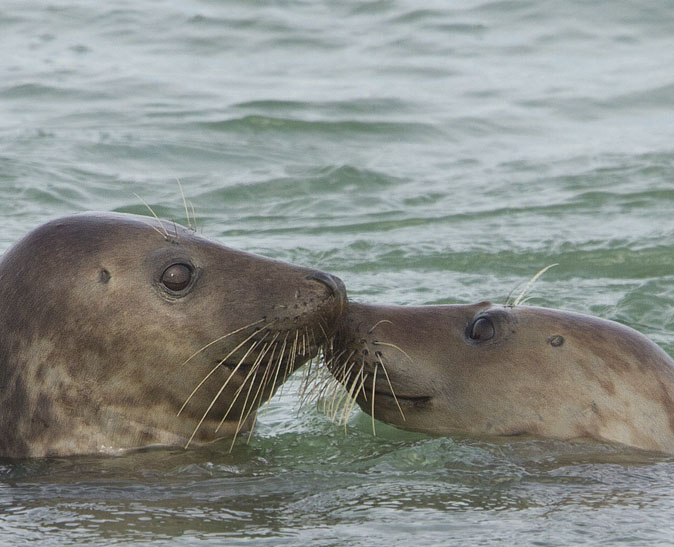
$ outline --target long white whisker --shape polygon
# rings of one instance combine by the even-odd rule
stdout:
[[[222,359],[211,370],[199,383],[192,391],[176,415],[180,415],[195,394],[212,374],[232,355],[247,343],[252,338],[256,335],[258,331],[251,334],[232,350]],[[203,347],[200,351],[194,354],[188,360],[198,353],[204,349]],[[262,339],[268,335],[265,334]],[[213,342],[207,345],[211,345],[215,342]],[[243,327],[241,330],[248,327]],[[221,337],[220,340],[226,337]]]
[[[377,371],[377,367],[375,364],[374,369],[372,387],[371,415],[372,425],[373,436],[376,436],[375,423],[375,403],[374,405],[375,397],[375,391]]]
[[[180,366],[183,366],[200,353],[204,351],[208,348],[217,343],[244,330],[266,321],[264,318],[239,328],[213,340],[188,357]],[[268,326],[272,326],[275,320],[270,322]]]
[[[182,199],[185,210],[187,224],[190,229],[194,229],[192,227],[190,216],[188,209],[187,203],[183,189],[180,179],[176,176],[176,182],[177,182]]]
[[[383,370],[393,397],[397,407],[402,417],[403,421],[406,421],[406,419],[398,400],[396,396],[389,376],[385,366],[380,355],[377,355],[379,361]]]
[[[186,445],[186,449],[191,442],[204,421],[206,417],[232,378],[241,366],[243,362],[250,353],[262,340],[254,342],[237,364],[212,400],[193,432]],[[231,354],[239,348],[237,348],[230,353]]]
[[[161,220],[147,202],[141,197],[138,194],[134,193],[135,197],[136,197],[144,204],[154,217],[159,223],[164,233],[158,230],[160,234],[168,240],[170,236],[166,228]]]
[[[394,344],[384,342],[376,341],[372,345],[377,345],[389,347],[393,348],[397,350],[407,357],[410,362],[413,363],[415,362],[412,359],[403,349],[398,346]]]
[[[547,271],[551,268],[558,265],[556,262],[555,264],[551,264],[542,269],[533,276],[526,285],[520,294],[515,300],[512,305],[512,307],[518,306],[522,301],[525,296],[529,292],[536,281]]]
[[[393,322],[387,319],[382,319],[376,323],[369,329],[367,334],[372,334],[377,327],[378,326],[381,324],[386,323],[393,325]]]

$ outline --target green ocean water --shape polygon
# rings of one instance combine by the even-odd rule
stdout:
[[[535,286],[531,303],[588,313],[629,324],[674,353],[674,6],[671,2],[431,1],[421,5],[410,0],[341,1],[141,0],[104,3],[81,0],[3,0],[0,5],[0,251],[34,227],[54,217],[89,210],[147,213],[141,197],[163,217],[183,222],[184,212],[176,180],[180,180],[204,234],[237,248],[333,272],[345,281],[352,300],[397,304],[465,303],[488,299],[499,302],[544,266],[557,263]],[[346,428],[332,423],[314,408],[297,409],[299,378],[293,378],[262,414],[252,439],[189,450],[153,450],[118,458],[70,458],[0,463],[0,541],[10,544],[43,543],[407,545],[480,545],[494,543],[550,545],[671,543],[674,531],[669,516],[674,508],[674,460],[606,446],[531,440],[505,442],[466,438],[432,438],[379,425],[373,437],[369,417],[355,411]]]

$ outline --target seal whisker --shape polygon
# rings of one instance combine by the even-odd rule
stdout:
[[[302,369],[302,373],[299,390],[299,396],[301,402],[308,387],[312,382],[317,373],[319,356],[324,350],[324,346],[317,343],[313,329],[310,331],[305,327],[305,336],[307,345],[317,347],[317,357],[310,360],[306,363]]]
[[[264,366],[263,377],[258,383],[258,388],[254,395],[249,407],[247,406],[249,397],[256,382],[257,375],[260,370],[260,365],[258,365],[250,383],[249,390],[243,405],[241,415],[237,428],[237,433],[239,432],[255,407],[258,396],[262,394],[260,390],[264,382],[264,378],[267,372]]]
[[[304,355],[307,353],[307,346],[308,348],[307,339],[307,333],[302,331],[300,344],[301,348],[301,354]],[[310,372],[311,366],[311,361],[302,367],[301,374],[300,385],[303,385],[306,380],[306,375]]]
[[[299,393],[299,397],[300,401],[299,405],[300,409],[312,400],[317,400],[316,393],[320,394],[320,390],[325,387],[325,380],[329,380],[330,377],[322,374],[322,368],[318,365],[316,365],[311,368],[309,373],[303,378]]]
[[[316,335],[313,329],[307,332],[309,344],[318,347],[318,354],[316,358],[311,360],[304,366],[300,383],[299,394],[300,403],[299,408],[305,405],[306,395],[311,387],[311,392],[316,384],[321,382],[322,368],[326,365],[321,365],[321,361],[325,359],[325,354],[326,350],[331,340],[325,337],[325,342],[320,344],[317,342]]]
[[[340,385],[342,386],[342,390],[336,389],[333,395],[333,399],[330,404],[331,411],[330,409],[329,419],[334,422],[336,419],[342,404],[349,397],[348,388],[343,382],[347,381],[348,376],[355,365],[355,362],[351,362],[351,365],[340,381]],[[351,352],[351,356],[344,362],[348,363],[354,352]]]
[[[270,371],[274,370],[276,372],[270,373],[267,381],[271,380],[273,375],[274,379],[272,381],[272,393],[273,391],[278,371],[281,365],[278,361],[274,364],[274,359],[275,355],[278,345],[278,339],[280,334],[278,331],[270,343],[272,347],[271,348],[271,353],[267,362],[266,368]],[[268,400],[264,411],[265,415],[269,408],[270,401]]]
[[[512,304],[512,307],[516,307],[521,303],[523,299],[531,289],[536,281],[546,272],[553,267],[558,265],[558,263],[554,263],[556,264],[551,264],[545,267],[536,273],[528,282],[518,297],[514,301]]]
[[[156,232],[165,240],[170,240],[170,237],[166,231],[166,233],[161,230],[149,222],[144,221],[142,222],[151,228]],[[163,229],[163,224],[162,227]]]
[[[243,426],[253,410],[259,397],[261,399],[264,395],[266,387],[271,377],[270,373],[277,344],[276,340],[281,333],[277,333],[264,350],[258,357],[250,372],[235,395],[234,400],[236,400],[245,384],[252,377],[251,383],[248,390],[237,425],[233,440],[230,446],[230,451],[233,449],[234,443]],[[265,369],[262,378],[259,383],[258,388],[248,407],[248,402],[260,365],[270,348],[272,350],[269,358],[268,365]],[[276,381],[280,367],[282,366],[282,360],[278,358],[275,367],[274,383]],[[255,426],[257,422],[257,413],[253,418],[253,422],[247,439],[250,440]],[[231,410],[231,404],[230,407],[218,426],[218,430]]]
[[[151,227],[160,233],[166,240],[170,240],[170,236],[167,230],[162,221],[148,203],[138,194],[134,193],[134,196],[138,198],[146,207],[158,222],[163,230],[163,233],[151,224],[146,223]]]
[[[331,421],[335,421],[337,415],[342,404],[349,400],[350,396],[348,389],[343,385],[347,380],[357,362],[351,360],[355,353],[355,351],[351,351],[347,358],[344,361],[344,363],[339,371],[335,376],[337,383],[333,392],[333,397],[330,403],[331,413],[329,417]],[[341,376],[337,376],[337,374],[341,374]],[[350,362],[350,366],[347,368]]]
[[[295,335],[289,356],[289,360],[287,365],[284,369],[280,391],[281,395],[283,392],[283,387],[290,374],[291,371],[293,371],[298,350],[299,338],[299,330],[295,330]]]
[[[367,332],[368,335],[371,335],[377,327],[378,326],[383,323],[388,323],[392,325],[393,325],[393,322],[387,319],[382,319],[373,325]]]
[[[325,346],[330,338],[325,331],[321,326],[319,322],[319,327],[321,327],[321,331],[322,331],[324,336],[323,337],[324,342],[320,343],[318,341],[316,337],[316,333],[314,329],[313,328],[309,331],[310,335],[310,341],[311,345],[320,346]]]
[[[211,369],[209,373],[205,376],[193,390],[183,404],[177,414],[180,415],[195,394],[205,382],[219,367],[223,365],[225,361],[254,337],[258,332],[254,332],[245,339],[232,350]],[[235,370],[230,374],[234,374]],[[263,336],[266,337],[267,333]],[[207,345],[212,345],[213,343]],[[203,351],[203,349],[199,351]]]
[[[264,374],[254,400],[253,405],[257,401],[258,393],[260,398],[260,404],[270,381],[274,375],[272,371],[274,354],[276,349],[276,342],[274,338],[271,344],[271,353],[266,365]],[[257,422],[257,418],[258,414],[256,413],[253,418],[253,422],[248,438],[249,443],[254,428]],[[265,415],[270,407],[271,399],[268,400],[264,411]],[[274,386],[272,383],[270,391],[271,395],[274,391]],[[280,363],[277,363],[276,368],[280,367]]]
[[[196,229],[192,227],[192,225],[186,199],[180,179],[177,176],[175,179],[178,185],[180,193],[183,203],[185,210],[186,220],[189,228],[196,232]]]
[[[277,364],[275,367],[274,385],[278,384],[277,383],[279,374],[282,367],[283,359],[286,351],[287,345],[288,333],[286,333],[282,343],[281,348],[277,360]]]
[[[228,384],[240,367],[245,359],[249,354],[257,345],[260,341],[255,341],[240,360],[216,394],[214,397],[195,428],[186,445],[185,448],[187,448],[203,423],[206,417]],[[202,381],[196,389],[203,384],[204,380]],[[230,355],[239,348],[238,347],[230,353]],[[219,366],[225,361],[223,360],[217,365]],[[231,404],[233,405],[236,399],[236,396]],[[213,371],[209,372],[210,377]]]
[[[331,391],[331,396],[327,396],[322,399],[322,407],[325,414],[333,421],[336,417],[336,413],[335,409],[338,408],[342,401],[347,395],[343,385],[333,378],[325,384],[327,385],[326,392],[329,388]]]
[[[379,341],[375,341],[371,343],[374,345],[379,345],[393,348],[399,351],[408,358],[408,360],[412,363],[414,363],[413,359],[401,348],[398,346],[394,344]]]
[[[309,364],[308,372],[304,378],[300,391],[300,408],[312,400],[317,400],[321,393],[321,390],[326,387],[326,380],[331,380],[331,374],[324,374],[324,370],[330,361],[325,360],[324,364],[311,362]]]
[[[319,328],[320,328],[324,340],[329,340],[330,344],[332,344],[332,338],[328,336],[328,335],[324,327],[322,320],[317,323]]]
[[[382,356],[378,356],[379,361],[383,370],[389,386],[392,395],[394,400],[403,420],[406,421],[406,419],[394,390],[389,376],[385,366],[381,357]]]
[[[254,367],[250,372],[246,379],[240,387],[228,411],[222,419],[216,429],[217,432],[225,420],[229,411],[236,400],[242,389],[245,385],[251,374],[253,374],[242,408],[230,446],[229,452],[232,451],[236,440],[245,420],[249,414],[243,415],[246,411],[248,400],[257,375],[258,367]]]
[[[303,346],[302,354],[305,355],[307,354],[308,340],[308,333],[306,325],[302,334],[302,348]]]
[[[353,396],[358,380],[358,376],[354,375],[350,382],[346,387],[346,392],[345,397],[341,398],[339,402],[339,406],[335,409],[334,414],[331,418],[338,424],[342,424],[345,419],[348,403],[352,400]],[[338,419],[337,417],[339,413],[340,417]]]
[[[359,383],[356,389],[351,395],[351,400],[347,402],[345,408],[345,412],[343,416],[343,423],[346,428],[348,422],[348,418],[352,413],[357,401],[358,394],[362,391],[365,396],[364,384],[366,377],[364,370],[364,360],[354,383]]]
[[[198,225],[194,205],[192,201],[188,201],[192,212],[192,219],[194,223],[194,229],[193,227],[194,232],[198,232]]]
[[[242,327],[236,329],[228,333],[213,340],[188,357],[180,366],[182,367],[200,353],[204,351],[208,348],[217,343],[227,338],[244,330],[264,322],[267,320],[263,318]],[[277,320],[273,320],[266,326],[268,327],[274,324]]]
[[[260,361],[256,359],[256,362],[244,381],[240,389],[243,388],[250,378],[250,383],[244,400],[235,431],[230,449],[231,450],[242,427],[249,415],[254,403],[254,399],[251,403],[251,408],[246,412],[248,405],[248,401],[253,387],[255,383],[255,379],[259,370],[259,365]],[[227,415],[225,415],[216,428],[216,432],[219,430]]]
[[[233,396],[231,404],[223,416],[215,430],[216,434],[217,433],[228,416],[239,396],[250,379],[253,379],[250,384],[247,396],[246,397],[241,414],[243,416],[251,389],[254,383],[254,379],[257,374],[258,369],[266,351],[268,351],[268,343],[264,344],[263,349],[257,356],[249,371],[241,384]],[[238,368],[241,363],[256,346],[260,342],[256,342],[246,353],[237,367]],[[238,421],[240,426],[241,417]],[[225,384],[229,381],[229,377],[225,383]]]
[[[263,367],[264,371],[262,377],[258,383],[258,388],[251,402],[251,405],[246,415],[240,422],[241,423],[245,422],[253,409],[255,408],[259,397],[260,401],[260,404],[270,377],[270,368],[268,367]],[[264,358],[269,350],[272,349],[273,341],[268,344],[268,345],[261,353],[257,362],[256,368],[259,369]],[[255,378],[254,376],[251,385],[254,385]],[[249,437],[252,435],[252,428]]]
[[[514,293],[518,288],[522,286],[522,282],[518,282],[509,292],[504,303],[504,307],[510,307],[512,306],[511,301],[512,298]]]
[[[328,402],[326,406],[326,410],[328,413],[328,417],[330,421],[335,422],[345,400],[348,399],[348,393],[345,387],[343,385],[341,390],[337,389],[334,391],[333,396]]]
[[[376,381],[377,371],[376,365],[374,368],[372,386],[372,393],[371,410],[372,426],[373,436],[376,436],[375,423],[375,404],[374,406],[375,394]]]
[[[360,369],[354,378],[348,393],[349,399],[344,406],[342,414],[340,419],[338,423],[343,423],[346,428],[347,420],[348,422],[348,417],[351,413],[355,404],[356,398],[358,393],[360,392],[362,383],[359,386],[359,379],[362,382],[364,363],[362,363]]]
[[[309,404],[313,401],[317,402],[322,399],[329,388],[334,384],[341,386],[327,370],[327,367],[331,361],[327,361],[323,366],[317,365],[312,369],[310,374],[306,376],[305,383],[301,386],[300,397],[300,408]],[[340,356],[345,353],[341,352]]]

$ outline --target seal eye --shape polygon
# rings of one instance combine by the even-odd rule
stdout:
[[[192,278],[192,268],[185,264],[180,263],[178,264],[174,264],[168,267],[161,276],[161,281],[165,287],[172,291],[177,292],[184,290],[189,284]]]
[[[471,326],[469,336],[471,340],[480,341],[485,341],[491,339],[495,334],[495,329],[492,320],[484,316],[482,317],[478,317]]]

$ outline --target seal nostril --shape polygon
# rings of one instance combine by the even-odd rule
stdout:
[[[341,280],[336,277],[321,271],[317,271],[305,277],[307,280],[311,280],[316,281],[324,285],[330,290],[331,296],[335,297],[344,292],[344,286]]]

